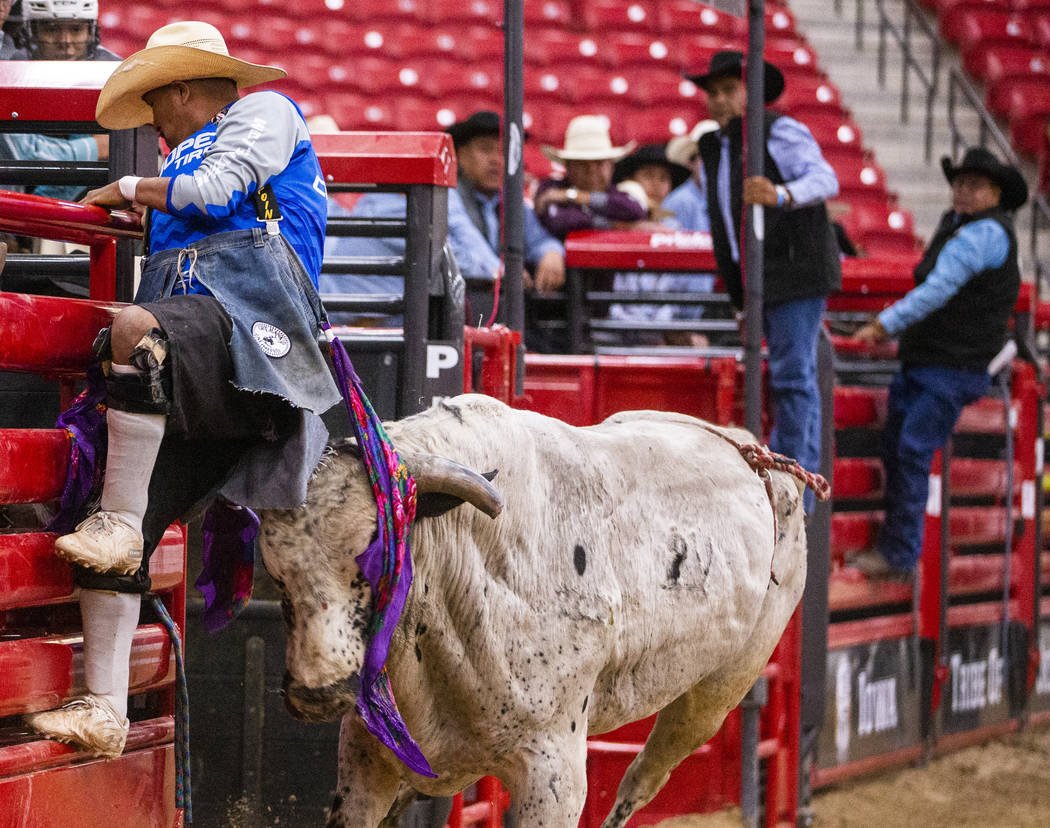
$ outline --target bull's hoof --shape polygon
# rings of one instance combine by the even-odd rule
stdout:
[[[360,689],[360,677],[355,673],[339,681],[320,688],[307,686],[295,680],[290,673],[285,672],[283,687],[285,705],[291,715],[302,721],[313,722],[336,721],[354,708]]]

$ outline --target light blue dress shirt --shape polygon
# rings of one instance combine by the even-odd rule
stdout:
[[[661,204],[663,208],[674,213],[674,218],[682,230],[710,232],[710,222],[705,191],[706,183],[706,177],[702,167],[700,171],[701,180],[699,184],[692,176],[668,195]]]
[[[839,193],[839,185],[834,171],[823,157],[819,146],[806,126],[793,118],[782,116],[771,125],[767,146],[770,155],[777,166],[794,203],[793,208],[804,207],[833,198]],[[730,188],[729,140],[727,135],[721,134],[722,152],[718,171],[717,192],[718,200],[727,232],[733,260],[739,261],[737,222],[732,215]]]
[[[1009,251],[1009,238],[1004,228],[995,219],[987,218],[966,224],[942,248],[932,269],[923,283],[912,289],[902,298],[878,315],[878,319],[890,336],[895,336],[942,307],[975,275],[981,271],[1002,266]]]

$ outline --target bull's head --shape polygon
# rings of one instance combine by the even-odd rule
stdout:
[[[311,480],[306,503],[295,510],[264,512],[259,542],[265,566],[283,592],[282,602],[288,634],[285,688],[287,706],[296,717],[311,721],[335,720],[353,708],[357,697],[372,610],[372,593],[355,560],[376,533],[376,505],[366,473],[354,448],[345,447],[324,460]],[[502,510],[502,498],[485,477],[442,456],[402,453],[402,457],[416,482],[418,498],[417,517],[435,516],[466,502],[493,518]]]

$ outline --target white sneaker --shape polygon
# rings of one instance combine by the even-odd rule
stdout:
[[[112,707],[106,700],[90,695],[72,699],[61,708],[27,715],[25,719],[28,725],[45,737],[65,743],[73,744],[96,755],[109,759],[117,758],[122,754],[129,729],[128,718],[121,721]]]
[[[113,512],[99,511],[78,525],[75,532],[58,538],[55,542],[55,551],[58,556],[72,563],[103,573],[112,573],[125,575],[133,573],[141,566],[143,554],[143,539],[141,533]]]

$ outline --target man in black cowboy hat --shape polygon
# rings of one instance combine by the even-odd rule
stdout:
[[[489,272],[495,273],[500,270],[502,188],[504,176],[499,114],[491,111],[479,111],[447,128],[456,150],[458,168],[457,187],[449,202],[449,236],[453,251],[465,274],[469,271],[461,265],[463,261],[476,258],[489,263]],[[532,210],[525,205],[525,260],[531,271],[524,274],[525,285],[541,291],[557,290],[565,281],[564,248],[542,226]],[[474,233],[466,232],[470,226],[455,219],[461,209],[485,240],[484,248],[479,250]]]
[[[711,231],[719,272],[737,309],[744,307],[739,245],[742,209],[745,204],[765,205],[763,325],[769,353],[770,386],[774,405],[774,425],[769,441],[773,450],[795,458],[804,468],[819,469],[821,422],[816,350],[827,295],[838,287],[841,279],[838,248],[824,202],[838,194],[838,181],[808,129],[797,121],[767,108],[763,125],[766,151],[761,174],[743,178],[742,115],[746,106],[746,87],[742,81],[743,54],[737,50],[715,53],[705,73],[685,76],[705,90],[709,115],[720,127],[700,137],[698,147],[706,178]],[[784,76],[775,66],[765,62],[765,103],[772,103],[784,90]],[[807,510],[813,506],[812,493],[806,492]]]
[[[1017,168],[1002,163],[984,147],[970,148],[956,167],[946,155],[941,163],[952,192],[952,209],[945,213],[913,275],[917,286],[854,334],[854,340],[870,343],[898,336],[901,367],[891,385],[883,446],[883,460],[886,476],[886,516],[877,551],[867,551],[853,561],[855,566],[870,576],[880,577],[911,574],[921,555],[929,468],[934,454],[947,440],[963,407],[985,395],[990,384],[987,367],[1007,340],[1007,326],[1020,289],[1017,242],[1011,214],[1027,200],[1028,188]]]

